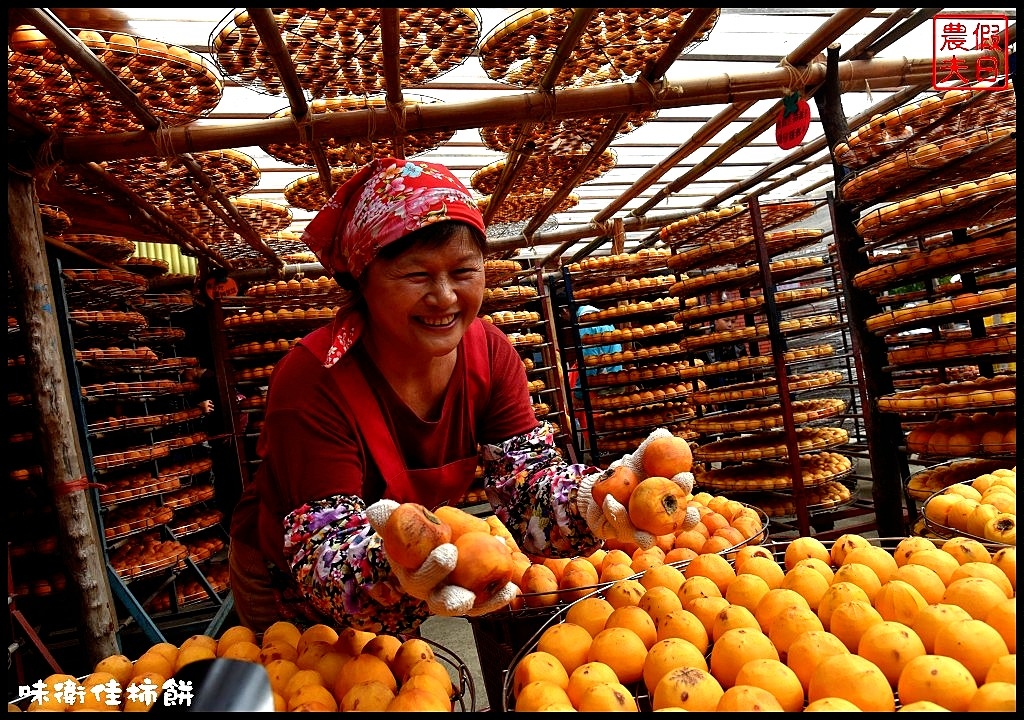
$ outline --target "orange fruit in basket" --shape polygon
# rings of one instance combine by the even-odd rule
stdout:
[[[808,601],[801,595],[794,590],[779,587],[771,590],[762,597],[754,611],[755,616],[763,632],[767,633],[776,616],[787,607],[802,607],[810,609]]]
[[[885,584],[896,570],[898,566],[894,557],[886,550],[878,546],[870,545],[865,547],[852,549],[845,555],[844,564],[853,563],[862,563],[873,569],[881,584]]]
[[[620,548],[614,548],[606,551],[601,561],[599,571],[603,571],[609,566],[615,564],[622,564],[629,566],[632,561],[631,555]]]
[[[298,654],[294,646],[283,641],[284,640],[268,642],[264,641],[259,656],[259,662],[265,666],[272,662],[279,660],[287,660],[293,662],[297,660]]]
[[[316,669],[324,679],[325,686],[332,687],[343,668],[351,658],[351,656],[333,650],[318,658],[312,669]]]
[[[867,601],[854,600],[841,603],[834,608],[830,617],[829,632],[838,637],[851,652],[856,652],[861,638],[866,630],[876,624],[884,622],[882,616]]]
[[[560,581],[565,567],[569,563],[572,558],[543,558],[539,562],[552,570],[557,580]]]
[[[615,609],[605,598],[595,595],[580,599],[569,606],[565,613],[564,620],[585,628],[592,637],[604,629],[607,619]]]
[[[634,552],[630,566],[634,573],[641,573],[653,567],[664,564],[665,552],[656,546],[645,549],[639,549]]]
[[[736,572],[753,574],[762,578],[771,589],[780,588],[785,576],[785,571],[774,558],[757,555],[752,555],[741,563],[737,561],[745,548],[741,548],[737,556]]]
[[[681,472],[689,472],[692,468],[693,458],[689,443],[683,438],[676,436],[655,438],[648,443],[644,450],[642,460],[643,470],[647,476],[659,476],[670,478]]]
[[[284,689],[288,682],[294,674],[298,672],[300,668],[292,660],[278,659],[264,665],[272,690],[284,696]]]
[[[616,563],[606,564],[601,571],[599,579],[600,583],[611,583],[620,580],[632,577],[636,574],[630,564]]]
[[[324,681],[322,675],[317,671],[313,669],[300,669],[290,677],[285,685],[281,695],[287,700],[297,693],[304,686],[310,684],[324,685]]]
[[[984,620],[1000,634],[1007,646],[1009,653],[1015,654],[1016,650],[1016,597],[1006,600],[996,605],[989,611]]]
[[[823,631],[822,623],[814,611],[809,608],[799,607],[786,607],[775,616],[768,634],[769,638],[775,646],[781,659],[785,659],[789,647],[795,639],[801,634],[808,631]]]
[[[1011,712],[1016,711],[1016,683],[1002,682],[992,682],[980,686],[968,705],[968,712]]]
[[[693,600],[689,605],[690,612],[697,616],[703,625],[709,637],[713,637],[713,628],[715,619],[720,612],[729,606],[729,602],[722,597],[700,597]]]
[[[426,659],[435,659],[436,656],[431,645],[421,638],[407,638],[395,653],[393,661],[389,666],[394,676],[399,682],[403,681],[411,668],[417,663]]]
[[[682,604],[676,591],[669,587],[662,585],[655,585],[647,589],[640,599],[637,606],[648,614],[657,626],[660,619],[670,612],[682,608]]]
[[[133,662],[126,656],[122,654],[114,654],[102,659],[95,664],[94,668],[94,672],[106,672],[110,673],[122,688],[126,687],[133,674]]]
[[[664,563],[681,566],[696,557],[699,553],[688,548],[680,547],[672,547],[666,554]]]
[[[1010,546],[1001,548],[994,553],[992,559],[992,564],[1001,569],[1010,581],[1013,588],[1016,589],[1016,550],[1015,546]]]
[[[740,668],[748,661],[757,658],[780,659],[778,651],[768,636],[759,630],[743,627],[729,629],[712,643],[709,666],[711,674],[719,681],[723,688],[728,688],[735,684],[735,678]]]
[[[385,712],[451,712],[452,706],[450,699],[441,697],[438,693],[418,687],[401,688],[385,709]]]
[[[538,639],[537,650],[544,651],[558,658],[566,672],[567,676],[580,665],[592,659],[602,659],[588,657],[593,643],[597,637],[592,637],[587,629],[573,623],[563,621],[544,629]]]
[[[865,547],[871,544],[868,539],[860,535],[853,533],[847,533],[842,535],[834,541],[830,550],[830,564],[837,567],[842,564],[847,553],[851,550],[858,547]]]
[[[941,546],[941,550],[951,555],[962,565],[968,562],[979,562],[992,563],[992,554],[980,540],[960,536],[945,540]]]
[[[153,674],[148,673],[140,675],[135,675],[129,681],[127,687],[134,685],[138,688],[150,689],[145,686],[152,686],[152,692],[158,692],[167,679],[167,678],[158,674]],[[134,699],[126,693],[123,702],[123,712],[147,712],[152,709],[153,705],[147,698],[145,693],[139,692]]]
[[[399,649],[402,645],[402,640],[397,636],[385,634],[378,634],[367,642],[360,650],[360,654],[366,654],[373,655],[384,661],[390,668]]]
[[[871,600],[880,589],[882,584],[873,568],[863,563],[857,562],[847,562],[836,569],[833,578],[833,582],[851,582],[862,588]]]
[[[640,637],[646,647],[650,648],[657,640],[657,629],[654,621],[648,613],[637,605],[627,605],[616,609],[607,618],[605,628],[622,627],[630,629]]]
[[[688,495],[678,484],[663,476],[650,476],[639,483],[629,497],[628,506],[630,520],[638,528],[654,535],[660,535],[668,533],[675,533],[682,529],[687,519]]]
[[[546,565],[533,563],[522,574],[520,589],[523,594],[523,601],[527,607],[542,607],[556,604],[559,598],[558,594],[559,582],[553,570]]]
[[[832,560],[828,548],[818,539],[808,536],[803,536],[793,539],[787,546],[784,553],[784,565],[787,571],[791,569],[802,559],[810,557],[818,558],[828,565]]]
[[[993,663],[990,667],[985,679],[985,683],[998,682],[1009,682],[1016,685],[1016,655],[1013,653],[995,659]]]
[[[440,661],[436,659],[426,659],[414,664],[409,670],[406,676],[405,684],[409,683],[418,676],[430,676],[440,687],[445,697],[450,697],[455,693],[455,688],[451,677],[445,665]]]
[[[799,560],[790,570],[800,567],[808,567],[816,571],[820,574],[831,584],[834,579],[834,570],[830,564],[816,557],[810,557]]]
[[[615,581],[604,592],[605,599],[615,608],[621,607],[625,605],[637,605],[646,590],[639,580],[627,578]]]
[[[302,631],[293,623],[289,621],[277,621],[273,623],[264,631],[261,643],[263,647],[274,641],[282,641],[295,647],[301,637]]]
[[[950,579],[951,583],[965,577],[984,577],[989,579],[1002,589],[1008,599],[1014,596],[1013,587],[1003,571],[989,562],[971,561],[960,564],[959,568],[953,572]]]
[[[917,589],[908,583],[898,580],[891,580],[882,586],[872,601],[872,604],[885,620],[892,620],[904,623],[909,626],[917,615],[928,603]]]
[[[906,564],[913,553],[919,550],[932,550],[936,549],[936,545],[930,540],[922,536],[913,535],[904,538],[900,540],[893,552],[894,558],[899,566]]]
[[[578,709],[581,698],[588,689],[598,684],[617,683],[618,678],[613,669],[604,663],[595,661],[585,663],[576,668],[569,677],[566,692],[573,707]]]
[[[805,599],[812,610],[816,610],[821,598],[827,590],[830,585],[829,581],[819,572],[809,565],[798,565],[786,573],[780,588],[794,590]]]
[[[895,712],[895,697],[892,689],[882,671],[872,662],[858,655],[852,654],[839,654],[824,659],[814,670],[811,675],[806,698],[811,702],[826,697],[840,697],[849,701],[865,712]]]
[[[648,569],[640,576],[639,580],[649,593],[652,588],[661,587],[670,590],[673,594],[677,593],[682,584],[686,579],[683,571],[676,567],[662,563]]]
[[[565,567],[558,585],[560,590],[559,595],[562,600],[569,602],[579,599],[593,591],[599,580],[598,571],[590,561],[584,558],[573,558]]]
[[[990,579],[981,577],[966,577],[951,582],[947,587],[941,602],[958,605],[965,610],[975,619],[984,619],[992,608],[1003,601],[1006,597],[1002,589]]]
[[[732,565],[723,556],[713,553],[701,553],[689,563],[684,571],[684,575],[688,580],[699,576],[711,579],[723,596],[729,585],[736,578],[736,572]]]
[[[194,644],[180,650],[178,657],[175,663],[174,672],[177,672],[190,663],[200,660],[214,659],[217,657],[215,650],[205,645]]]
[[[385,684],[395,693],[398,688],[398,681],[395,674],[384,661],[374,655],[364,654],[359,654],[346,663],[343,671],[336,678],[332,689],[334,698],[339,701],[358,683],[370,681],[377,681]]]
[[[731,527],[735,529],[740,535],[743,541],[754,539],[762,533],[764,527],[760,519],[755,516],[742,515],[732,519],[730,522]]]
[[[978,689],[977,683],[970,672],[960,661],[946,656],[927,654],[912,659],[904,668],[899,679],[897,689],[902,705],[925,701],[933,702],[952,712],[967,712],[970,701]]]
[[[695,528],[681,531],[675,535],[674,548],[680,548],[692,550],[696,553],[699,553],[710,534],[705,525],[699,523]],[[697,527],[703,528],[703,532],[697,529]]]
[[[939,603],[931,604],[921,610],[911,624],[911,628],[918,634],[929,654],[934,653],[934,639],[941,628],[957,620],[970,619],[970,613],[955,604]]]
[[[978,685],[982,685],[994,658],[1009,654],[1006,644],[999,632],[984,621],[972,618],[968,620],[957,620],[945,626],[938,631],[934,640],[934,653],[957,659],[970,671]]]
[[[806,694],[814,670],[826,659],[832,656],[847,654],[851,652],[839,638],[827,631],[811,631],[803,634],[794,640],[787,651],[786,663],[797,675]]]
[[[736,686],[744,685],[758,687],[770,692],[785,712],[800,712],[804,704],[804,690],[795,672],[781,661],[768,658],[754,658],[741,666],[736,676]]]
[[[685,667],[671,670],[662,677],[652,694],[652,709],[656,711],[671,708],[679,708],[692,712],[713,712],[725,691],[712,674],[697,667]]]
[[[686,640],[695,646],[703,653],[708,649],[710,636],[699,617],[683,608],[669,612],[656,623],[659,641],[668,638],[680,638]]]
[[[165,656],[156,651],[151,648],[134,661],[132,669],[132,676],[151,674],[159,675],[165,678],[172,677],[174,673],[176,655],[174,660],[170,660]],[[175,650],[177,654],[177,648]]]
[[[297,652],[301,655],[308,645],[315,641],[323,641],[332,644],[336,643],[339,637],[339,633],[331,626],[322,623],[312,625],[303,631],[295,645]]]
[[[923,565],[907,563],[896,570],[891,579],[900,580],[908,583],[918,590],[927,603],[931,604],[940,602],[945,590],[945,586],[938,574],[930,568]]]
[[[338,709],[343,712],[382,712],[386,710],[389,704],[395,698],[395,691],[388,685],[379,681],[363,681],[353,686],[338,703]]]
[[[725,690],[716,708],[716,712],[755,712],[784,711],[777,698],[769,691],[761,687],[737,684]]]
[[[672,637],[659,640],[650,648],[644,661],[642,676],[644,684],[649,694],[653,692],[661,678],[670,671],[678,668],[689,667],[697,667],[707,671],[708,667],[704,652],[691,642],[681,638]]]
[[[513,670],[513,697],[517,698],[524,687],[532,682],[539,680],[546,680],[564,688],[568,686],[569,676],[559,658],[546,651],[537,650],[523,656]]]
[[[874,663],[883,673],[893,689],[896,689],[900,675],[905,665],[912,659],[927,653],[922,640],[911,628],[901,623],[892,621],[883,621],[866,629],[859,642],[856,653]]]
[[[712,510],[701,516],[700,522],[708,529],[709,536],[714,534],[714,532],[722,528],[730,527],[729,520],[724,516],[716,511]]]
[[[699,554],[716,554],[731,559],[735,552],[729,552],[735,545],[734,541],[721,534],[722,530],[716,530],[702,546]]]
[[[296,657],[295,662],[301,669],[318,669],[317,666],[324,656],[335,652],[333,644],[319,640],[315,640],[305,645],[301,654]]]
[[[927,566],[938,574],[944,585],[948,585],[951,580],[952,574],[960,565],[954,557],[937,548],[933,547],[929,549],[924,549],[911,553],[907,559],[907,564],[917,564]]]
[[[619,682],[594,684],[581,695],[577,709],[580,712],[638,712],[638,704],[629,689]]]
[[[723,597],[723,594],[714,580],[708,577],[701,575],[695,575],[685,580],[677,593],[680,599],[683,608],[688,609],[694,600],[698,598],[715,597]]]
[[[241,625],[236,625],[226,629],[217,641],[216,651],[218,656],[223,656],[225,651],[234,643],[238,641],[246,641],[250,643],[256,643],[257,639],[255,632],[249,628]]]
[[[712,621],[710,635],[713,643],[727,630],[737,627],[746,627],[761,630],[752,611],[742,606],[729,604],[717,613]]]
[[[850,601],[862,601],[872,606],[871,600],[860,586],[850,582],[836,582],[831,585],[819,601],[817,611],[825,629],[829,629],[831,615],[835,607],[842,603]]]
[[[601,662],[611,667],[615,672],[620,682],[627,685],[639,681],[642,677],[644,662],[649,651],[643,639],[628,627],[608,627],[592,639],[585,662]]]
[[[739,573],[735,579],[731,582],[724,596],[731,604],[741,606],[753,612],[760,600],[770,589],[766,581],[760,576],[747,573]]]

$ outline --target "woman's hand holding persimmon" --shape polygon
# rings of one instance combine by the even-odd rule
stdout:
[[[450,576],[458,564],[459,554],[456,544],[452,542],[451,529],[426,508],[415,503],[400,503],[385,499],[367,506],[366,515],[373,529],[381,536],[383,550],[400,585],[409,594],[426,602],[431,614],[447,616],[474,616],[483,615],[506,606],[519,593],[519,588],[510,581],[502,585],[490,596],[478,603],[477,593],[468,588],[452,583]]]
[[[690,470],[692,458],[687,442],[664,428],[658,428],[651,433],[634,452],[612,462],[606,471],[583,479],[580,484],[578,506],[596,537],[634,543],[645,550],[654,545],[657,535],[678,532],[694,527],[700,518],[698,510],[685,506],[692,490],[694,478]],[[642,493],[635,493],[641,484],[645,484]]]

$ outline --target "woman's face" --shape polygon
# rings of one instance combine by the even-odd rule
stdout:
[[[442,357],[453,351],[480,310],[485,287],[484,258],[468,229],[461,228],[441,245],[414,245],[393,260],[379,257],[371,262],[362,278],[362,290],[368,313],[368,332],[372,333],[376,348],[388,348],[415,356]]]

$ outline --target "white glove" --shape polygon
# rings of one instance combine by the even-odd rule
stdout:
[[[406,593],[426,602],[431,614],[449,616],[476,616],[490,612],[506,605],[519,593],[519,588],[513,583],[509,583],[485,602],[474,608],[476,594],[467,588],[444,582],[457,563],[458,551],[454,543],[444,543],[433,549],[418,569],[410,570],[388,559],[391,569]],[[380,535],[391,514],[400,503],[383,498],[367,507],[366,514],[371,526]]]

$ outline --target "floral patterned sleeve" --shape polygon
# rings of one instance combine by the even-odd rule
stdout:
[[[299,588],[299,595],[323,615],[340,626],[380,633],[405,633],[418,627],[429,615],[426,603],[403,592],[400,588],[381,549],[381,537],[374,532],[367,519],[363,500],[353,495],[335,495],[301,506],[286,516],[284,552]]]
[[[576,495],[579,481],[584,477],[601,471],[592,465],[567,463],[554,441],[553,429],[545,422],[530,432],[510,438],[497,444],[484,444],[483,449],[485,491],[496,515],[516,538],[523,552],[546,557],[565,557],[590,554],[601,546],[602,541],[591,533],[585,519],[576,508]]]

